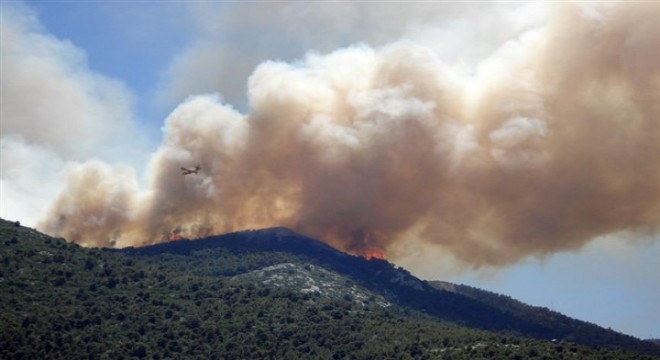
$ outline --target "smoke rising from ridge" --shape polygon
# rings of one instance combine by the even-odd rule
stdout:
[[[250,114],[239,113],[216,96],[194,96],[177,107],[165,121],[163,142],[150,160],[148,189],[140,190],[132,170],[95,161],[81,164],[70,172],[67,187],[40,226],[44,231],[93,246],[124,246],[166,241],[174,231],[190,238],[240,229],[282,225],[318,238],[349,252],[362,253],[373,248],[385,250],[408,236],[416,236],[420,246],[439,246],[471,266],[510,264],[527,256],[580,248],[592,238],[624,230],[652,235],[660,230],[660,82],[660,6],[651,2],[586,8],[571,4],[558,6],[549,24],[507,43],[478,67],[475,77],[465,78],[426,47],[404,41],[380,47],[356,46],[321,55],[312,53],[299,63],[265,62],[257,67],[248,81]],[[203,167],[199,175],[181,176],[179,167],[199,164]]]

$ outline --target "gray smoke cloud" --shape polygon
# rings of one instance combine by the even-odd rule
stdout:
[[[80,164],[71,169],[66,187],[39,228],[89,246],[121,246],[149,244],[183,236],[190,238],[235,230],[281,225],[315,237],[356,255],[377,249],[396,259],[395,246],[414,236],[417,246],[443,249],[469,266],[505,266],[528,256],[577,249],[595,237],[623,231],[655,235],[660,229],[660,55],[660,5],[650,2],[597,5],[560,4],[545,27],[527,31],[500,47],[469,76],[448,65],[433,49],[408,40],[375,47],[364,45],[348,47],[323,55],[314,52],[294,64],[273,61],[259,64],[248,80],[249,113],[243,114],[212,95],[190,97],[172,112],[164,124],[162,143],[149,161],[147,189],[141,189],[132,170],[95,161]],[[202,166],[200,174],[182,176],[179,167]]]
[[[468,71],[498,48],[502,43],[544,23],[547,16],[548,4],[539,3],[465,2],[372,2],[350,1],[334,2],[258,1],[227,4],[220,2],[187,2],[188,12],[196,25],[194,40],[184,51],[178,54],[165,73],[158,96],[159,102],[169,108],[176,106],[191,94],[220,92],[224,100],[240,109],[247,108],[246,101],[247,84],[245,80],[264,59],[276,59],[289,62],[297,60],[308,51],[326,53],[357,43],[363,43],[377,48],[402,39],[429,47],[446,62]]]

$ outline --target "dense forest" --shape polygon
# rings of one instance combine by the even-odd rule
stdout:
[[[84,248],[61,239],[50,237],[15,223],[1,220],[0,228],[0,359],[119,359],[136,358],[159,359],[375,359],[649,359],[658,358],[632,349],[592,347],[562,340],[537,340],[504,331],[489,331],[461,326],[415,308],[400,305],[386,294],[379,294],[360,282],[302,254],[288,251],[270,251],[252,252],[240,247],[189,247],[189,251],[151,251],[150,255],[136,250],[117,251]]]

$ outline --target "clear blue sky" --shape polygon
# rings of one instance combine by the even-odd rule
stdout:
[[[91,92],[110,87],[113,103],[125,104],[126,117],[121,124],[139,132],[141,137],[128,140],[141,143],[135,153],[111,150],[100,156],[102,160],[130,163],[140,176],[144,175],[148,153],[159,145],[164,118],[191,94],[216,93],[240,112],[250,112],[246,92],[249,76],[257,65],[270,59],[294,63],[309,51],[325,53],[353,44],[364,43],[378,47],[404,38],[426,45],[442,59],[466,75],[472,74],[480,63],[508,42],[543,26],[552,12],[548,5],[510,4],[467,4],[441,2],[428,9],[419,4],[401,9],[382,6],[377,2],[359,5],[346,2],[303,7],[293,3],[273,4],[230,2],[76,1],[2,1],[3,27],[19,18],[24,33],[40,34],[41,38],[30,38],[38,54],[54,51],[63,59],[65,68],[86,84],[103,84],[81,86]],[[533,305],[544,306],[571,316],[641,338],[660,338],[660,235],[653,233],[643,238],[622,239],[616,236],[600,238],[572,251],[562,251],[540,258],[533,256],[507,267],[454,270],[445,264],[416,266],[414,258],[399,262],[421,277],[468,284],[511,296]],[[28,155],[46,164],[43,168],[56,170],[70,162],[100,157],[65,145],[53,156],[48,149],[59,149],[56,142]],[[58,185],[36,191],[34,200],[25,200],[25,213],[51,199]],[[9,202],[13,192],[18,197],[26,192],[21,186],[10,183],[3,172],[3,202]],[[15,215],[3,205],[3,217]],[[28,141],[41,141],[17,130]],[[6,136],[2,134],[5,145],[15,140]],[[95,106],[103,108],[104,94]]]

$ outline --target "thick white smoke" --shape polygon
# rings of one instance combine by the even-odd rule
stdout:
[[[316,48],[302,60],[262,62],[254,69],[231,64],[251,64],[271,50],[267,42],[254,45],[254,54],[233,51],[241,46],[230,41],[216,48],[217,41],[238,38],[249,33],[228,33],[213,16],[201,26],[207,36],[180,56],[169,71],[169,100],[197,90],[222,91],[231,84],[225,98],[250,111],[238,111],[215,95],[191,96],[176,108],[165,121],[161,146],[150,156],[146,186],[141,186],[134,168],[93,160],[134,140],[130,94],[119,83],[88,70],[82,51],[43,32],[31,13],[20,7],[2,7],[2,217],[21,219],[48,212],[39,225],[42,230],[91,246],[125,246],[158,242],[182,236],[194,237],[240,229],[283,225],[355,253],[382,251],[395,260],[412,238],[418,247],[440,249],[471,266],[511,264],[525,257],[579,248],[595,237],[619,232],[657,234],[660,226],[660,169],[653,161],[660,156],[660,6],[654,3],[557,4],[546,25],[537,5],[496,7],[498,17],[471,21],[486,14],[472,6],[436,7],[387,5],[374,10],[361,2],[327,12],[323,8],[271,3],[271,11],[254,11],[251,4],[242,5],[244,22],[280,35],[273,19],[262,14],[284,14],[292,20],[282,34],[303,34],[291,48]],[[330,52],[331,48],[354,32],[371,45],[352,45]],[[320,24],[332,29],[337,39],[318,39],[310,29]],[[212,5],[197,4],[200,19],[215,13]],[[201,173],[183,176],[179,168],[201,165]],[[238,81],[247,84],[247,105],[241,103]],[[38,179],[56,179],[61,168],[66,169],[65,183]],[[59,191],[61,195],[48,207],[43,206]],[[408,39],[390,43],[392,37]]]
[[[358,43],[365,43],[375,47],[381,47],[400,40],[408,40],[425,46],[434,51],[444,61],[463,72],[472,72],[476,65],[495,51],[506,41],[543,24],[547,17],[549,5],[544,3],[460,2],[372,2],[350,1],[336,2],[258,1],[227,4],[220,2],[189,2],[188,7],[197,26],[195,39],[172,63],[163,80],[164,86],[158,96],[163,104],[177,105],[191,94],[220,92],[226,101],[242,109],[246,107],[247,78],[264,59],[277,59],[283,61],[294,61],[307,51],[326,53]]]
[[[549,24],[507,43],[480,65],[474,76],[468,76],[445,63],[431,48],[404,41],[380,47],[353,46],[324,55],[312,53],[297,63],[263,62],[250,76],[248,88],[250,114],[241,114],[212,95],[191,97],[172,112],[165,123],[163,143],[152,157],[148,190],[140,192],[130,171],[114,170],[93,161],[74,170],[68,186],[41,227],[75,241],[95,241],[89,245],[135,245],[163,241],[175,234],[192,237],[239,229],[283,225],[316,237],[358,254],[374,248],[386,251],[413,233],[421,244],[443,248],[461,261],[474,266],[510,264],[526,256],[579,248],[595,237],[624,230],[649,234],[657,233],[660,222],[660,169],[654,159],[660,157],[660,22],[660,6],[650,3],[630,5],[625,3],[588,9],[573,4],[558,6]],[[200,174],[182,176],[178,168],[201,164]]]

